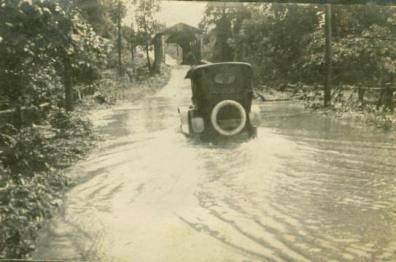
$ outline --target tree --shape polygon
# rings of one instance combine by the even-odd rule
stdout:
[[[98,36],[93,29],[83,18],[78,10],[73,8],[73,6],[61,5],[53,1],[44,2],[45,8],[52,10],[53,14],[47,28],[49,35],[55,38],[50,44],[51,48],[49,51],[50,56],[56,61],[55,68],[62,76],[63,84],[65,88],[65,108],[69,111],[73,110],[73,86],[79,81],[85,81],[89,79],[76,78],[83,71],[91,70],[98,63],[98,59],[103,58],[104,52],[105,40]]]
[[[122,73],[122,28],[121,26],[122,18],[125,14],[125,6],[124,9],[122,4],[121,1],[122,0],[118,0],[117,9],[117,43],[118,63],[118,72],[121,77]]]
[[[333,30],[332,59],[333,77],[332,81],[335,86],[341,86],[347,84],[360,87],[364,87],[377,86],[381,87],[390,86],[386,83],[391,83],[395,73],[395,62],[396,57],[395,42],[395,24],[392,22],[396,12],[395,8],[374,5],[336,6],[333,6],[332,24]],[[311,39],[307,49],[303,57],[305,61],[303,66],[305,79],[309,79],[308,75],[319,76],[323,74],[325,69],[324,56],[325,41],[322,27],[318,27],[311,35]],[[388,96],[384,90],[384,95],[388,98],[380,100],[379,104],[386,104],[384,101],[389,101],[390,91]],[[363,89],[359,88],[359,96],[362,102]],[[332,94],[333,97],[337,92],[341,92],[339,88],[335,88]],[[310,77],[310,81],[319,81],[318,77],[314,78]]]
[[[62,6],[62,1],[43,1],[33,4],[20,0],[4,1],[0,9],[1,24],[0,29],[1,40],[0,45],[0,80],[4,83],[0,91],[9,101],[11,106],[15,106],[17,113],[22,106],[37,105],[44,101],[54,103],[54,100],[48,101],[53,95],[59,96],[59,85],[63,83],[64,91],[63,106],[68,110],[72,110],[73,105],[72,90],[73,85],[80,81],[89,80],[81,72],[93,68],[101,56],[105,41],[96,35],[92,28],[84,20],[78,11],[69,5]]]
[[[289,82],[301,81],[302,76],[300,70],[303,54],[310,39],[309,36],[316,28],[319,22],[317,14],[318,10],[317,6],[302,6],[294,4],[281,4],[273,3],[271,4],[249,4],[244,7],[250,12],[250,16],[245,16],[238,31],[234,33],[234,40],[236,43],[234,50],[238,55],[240,60],[244,60],[253,64],[256,69],[257,78],[266,82],[279,82],[283,88]]]
[[[122,0],[112,0],[108,2],[108,9],[109,15],[112,21],[116,28],[116,37],[113,37],[116,39],[117,53],[117,65],[119,77],[123,74],[122,57],[122,20],[125,17],[126,13],[126,7],[123,2]]]
[[[158,0],[138,0],[137,5],[135,11],[135,18],[137,30],[136,36],[138,42],[140,46],[142,46],[146,54],[148,72],[152,73],[152,67],[149,53],[152,49],[151,42],[152,38],[158,29],[159,25],[158,21],[154,17],[155,13],[160,10],[160,5]]]
[[[237,36],[241,27],[243,20],[250,17],[250,13],[246,5],[238,3],[208,3],[202,20],[199,26],[213,36],[214,42],[212,49],[212,55],[211,59],[214,61],[232,61],[237,56],[239,59]]]
[[[123,35],[125,36],[127,43],[128,41],[128,46],[131,58],[130,61],[130,63],[132,67],[132,73],[134,74],[136,71],[135,62],[136,64],[135,57],[136,51],[136,47],[138,43],[136,37],[136,33],[135,31],[133,22],[132,21],[131,26],[124,26],[122,30],[123,30]]]
[[[100,0],[75,0],[69,1],[73,6],[74,8],[78,8],[81,12],[81,14],[92,27],[97,34],[101,36],[109,39],[113,39],[116,34],[116,22],[114,21],[113,14],[116,7],[116,2],[107,0],[106,1]]]
[[[326,45],[325,52],[325,61],[326,71],[324,87],[324,107],[329,107],[331,102],[331,86],[332,66],[332,55],[331,53],[332,49],[331,44],[332,46],[332,29],[331,16],[332,18],[331,11],[331,4],[326,4],[325,19],[325,41]]]
[[[80,9],[82,15],[93,28],[97,34],[109,40],[115,48],[110,52],[108,57],[109,65],[117,68],[119,76],[123,73],[124,69],[122,62],[122,54],[123,48],[122,43],[124,38],[122,30],[122,20],[125,16],[127,11],[126,7],[125,0],[73,0],[72,2],[74,7]]]
[[[321,87],[325,81],[327,73],[326,59],[325,9],[323,5],[309,5],[270,3],[252,4],[234,4],[230,5],[209,3],[201,23],[201,27],[207,30],[206,38],[219,40],[214,42],[218,44],[216,49],[214,44],[210,50],[212,57],[222,52],[229,53],[228,48],[232,49],[234,60],[250,62],[255,67],[255,80],[268,85],[284,87],[289,83],[299,83]],[[333,5],[331,14],[327,25],[332,27],[332,41],[331,46],[332,52],[326,57],[331,58],[332,84],[331,92],[326,92],[325,104],[330,104],[330,99],[340,91],[341,86],[347,84],[357,86],[378,86],[385,87],[379,103],[389,107],[392,93],[390,87],[395,77],[395,53],[396,11],[394,7],[371,4],[367,5]]]

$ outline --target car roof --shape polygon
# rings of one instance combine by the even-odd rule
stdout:
[[[252,67],[249,63],[241,62],[222,62],[220,63],[211,63],[195,66],[192,67],[187,73],[185,78],[193,78],[196,73],[202,70],[209,68],[216,68],[220,66],[229,65],[245,67],[249,68],[251,71]]]

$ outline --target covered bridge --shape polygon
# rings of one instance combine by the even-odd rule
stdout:
[[[163,47],[162,45],[164,37],[166,43],[174,43],[180,46],[182,50],[182,64],[198,64],[201,60],[201,38],[202,30],[192,26],[182,23],[178,23],[156,34],[153,40],[155,49],[155,67],[159,66],[163,56]]]

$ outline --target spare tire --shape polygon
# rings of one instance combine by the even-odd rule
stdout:
[[[242,131],[246,124],[247,118],[246,112],[241,104],[233,100],[224,100],[216,104],[211,113],[211,121],[212,125],[217,132],[222,135],[227,136],[232,136],[237,134]],[[227,119],[225,120],[219,119],[219,113],[223,110],[227,108],[228,107],[233,111],[235,111],[239,115],[237,119],[233,118],[234,119]],[[219,125],[219,120],[224,122],[225,121],[233,121],[234,125],[230,128],[226,128],[220,124]],[[235,112],[234,115],[235,117]]]

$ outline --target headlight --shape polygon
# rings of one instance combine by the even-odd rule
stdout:
[[[204,131],[204,121],[202,117],[195,117],[191,118],[191,126],[194,133],[200,133]]]
[[[250,123],[254,126],[256,126],[256,127],[260,125],[261,121],[260,107],[256,105],[252,105],[251,108],[251,110],[249,114]]]

